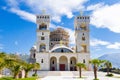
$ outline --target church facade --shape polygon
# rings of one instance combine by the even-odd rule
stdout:
[[[72,49],[69,45],[69,36],[70,35],[68,32],[61,28],[58,28],[54,30],[50,31],[50,27],[49,29],[50,23],[50,15],[44,14],[38,14],[40,15],[36,15],[36,17],[37,31],[36,29],[37,37],[36,44],[31,48],[30,53],[30,62],[32,63],[36,62],[40,64],[40,70],[55,71],[73,71],[77,70],[75,64],[80,62],[85,64],[87,66],[87,70],[90,70],[90,66],[89,62],[90,58],[89,37],[89,27],[90,17],[88,16],[80,16],[82,15],[75,16],[74,21],[75,41],[75,45]]]

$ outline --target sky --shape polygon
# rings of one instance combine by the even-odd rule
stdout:
[[[45,12],[51,16],[51,18],[50,29],[54,29],[58,27],[62,27],[63,28],[70,33],[70,45],[75,45],[74,34],[74,17],[81,14],[79,13],[82,12],[82,15],[86,15],[90,16],[90,50],[91,56],[92,58],[96,58],[100,56],[105,54],[116,53],[120,53],[120,1],[118,0],[0,0],[0,48],[1,53],[3,51],[8,53],[12,53],[29,54],[29,51],[36,41],[36,14],[41,14],[43,9],[47,11]]]

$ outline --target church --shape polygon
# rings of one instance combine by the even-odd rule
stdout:
[[[30,50],[30,63],[32,63],[36,62],[40,64],[40,70],[47,71],[76,71],[77,69],[75,65],[75,64],[80,62],[85,64],[87,66],[87,70],[90,70],[90,66],[89,62],[90,58],[90,49],[89,40],[90,42],[89,35],[89,28],[90,18],[89,16],[85,16],[79,15],[74,17],[74,29],[75,35],[74,33],[75,39],[75,45],[72,49],[69,45],[69,38],[70,34],[68,32],[61,28],[57,28],[54,30],[50,31],[50,27],[51,16],[47,14],[46,13],[42,14],[36,15],[36,22],[37,26],[36,35],[37,38],[36,43]]]

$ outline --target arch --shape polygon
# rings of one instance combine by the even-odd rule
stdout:
[[[76,71],[76,65],[75,67],[76,61],[77,61],[75,57],[71,57],[70,60],[70,71]]]
[[[43,24],[39,25],[39,30],[47,30],[47,25],[45,23],[41,23]]]
[[[81,47],[81,49],[82,47],[81,52],[87,52],[87,45],[86,44],[82,44]]]
[[[67,57],[63,56],[62,55],[59,59],[59,67],[60,71],[64,71],[68,70],[68,61]]]
[[[51,57],[50,60],[50,70],[53,71],[57,70],[57,58],[55,57]]]
[[[46,45],[44,44],[40,44],[39,48],[39,52],[45,52],[46,50]]]
[[[74,51],[70,48],[63,45],[58,44],[56,45],[52,48],[50,52],[59,53],[74,53]]]

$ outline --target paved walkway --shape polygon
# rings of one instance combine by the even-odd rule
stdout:
[[[93,71],[83,71],[82,74],[83,78],[79,78],[79,72],[77,71],[39,71],[38,73],[39,77],[42,77],[37,80],[93,80],[94,78],[94,76]],[[120,75],[114,74],[114,77],[108,77],[104,76],[106,75],[106,73],[100,72],[98,72],[98,76],[99,80],[120,80]]]

